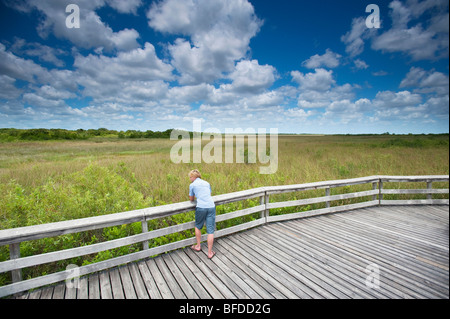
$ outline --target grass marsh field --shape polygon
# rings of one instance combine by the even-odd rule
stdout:
[[[196,168],[202,172],[203,178],[212,184],[213,196],[262,186],[294,184],[377,175],[449,175],[449,135],[332,135],[319,136],[297,135],[279,135],[278,140],[278,169],[276,173],[267,175],[259,174],[260,163],[251,164],[201,163],[173,163],[170,158],[170,150],[176,142],[169,139],[124,139],[113,137],[99,137],[83,140],[53,141],[17,141],[0,143],[0,229],[12,228],[126,211],[188,200],[189,170]],[[141,232],[140,223],[75,234],[71,234],[21,243],[21,257],[109,240]],[[24,279],[63,269],[70,263],[80,265],[90,263],[129,253],[142,248],[137,244],[96,254],[24,270]],[[149,222],[149,230],[194,220],[191,212]],[[217,214],[260,204],[258,199],[218,206]],[[192,230],[155,239],[150,242],[150,247],[193,236]],[[298,199],[307,194],[280,194],[278,200]],[[0,248],[0,262],[9,259],[9,251],[6,245]],[[218,229],[244,221],[237,219],[218,225]],[[10,282],[9,274],[0,274],[0,285]]]

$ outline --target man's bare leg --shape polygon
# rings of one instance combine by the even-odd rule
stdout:
[[[202,233],[201,235],[201,230],[196,227],[195,228],[195,233],[197,244],[192,246],[191,248],[197,251],[200,251],[201,249],[201,239]]]
[[[213,247],[214,238],[214,234],[208,234],[207,238],[208,250],[208,258],[212,258],[215,253],[212,249]]]

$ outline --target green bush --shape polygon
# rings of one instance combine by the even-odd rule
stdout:
[[[115,213],[144,208],[154,205],[152,198],[148,197],[144,199],[143,195],[135,189],[132,183],[133,176],[122,163],[113,169],[91,164],[83,170],[69,175],[62,175],[57,178],[49,178],[45,184],[32,190],[28,193],[14,181],[4,185],[0,185],[0,229],[20,227]],[[21,243],[21,257],[61,250],[131,235],[140,232],[140,222],[135,224],[118,226],[101,230],[72,234]],[[108,252],[104,252],[82,259],[77,259],[78,264],[101,260],[109,256],[117,256],[130,252],[135,251],[138,247],[124,247]],[[75,261],[74,260],[65,262],[60,262],[56,265],[44,265],[24,270],[24,278],[50,272]],[[0,250],[0,262],[9,259],[9,251],[7,246],[2,246]],[[5,282],[5,277],[0,282]]]

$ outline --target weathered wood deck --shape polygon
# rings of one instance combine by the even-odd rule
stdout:
[[[17,297],[30,299],[65,298],[90,299],[107,298],[284,298],[449,298],[449,205],[441,206],[393,206],[375,207],[269,224],[217,239],[214,248],[217,254],[211,261],[207,259],[205,245],[202,252],[196,253],[188,248],[181,249],[152,258],[82,277],[79,289],[69,288],[63,283],[25,293]]]

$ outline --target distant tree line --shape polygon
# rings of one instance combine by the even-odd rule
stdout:
[[[93,129],[79,129],[75,130],[57,129],[43,129],[45,128],[30,129],[0,128],[0,141],[7,141],[26,140],[31,141],[54,140],[84,140],[95,137],[107,137],[130,138],[169,138],[172,131],[172,128],[165,131],[154,131],[150,130],[144,131],[130,130],[124,131],[110,130],[105,128]]]
[[[131,130],[123,131],[118,132],[118,137],[121,138],[170,138],[171,133],[173,129],[169,129],[165,131],[154,131],[150,130],[144,131]]]

